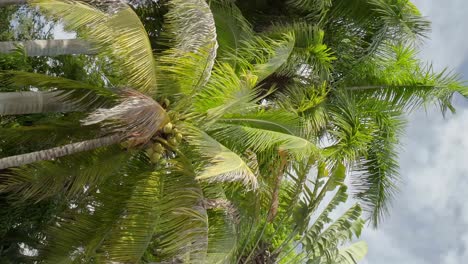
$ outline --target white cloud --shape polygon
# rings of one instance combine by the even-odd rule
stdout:
[[[467,263],[468,255],[468,205],[465,201],[468,196],[468,127],[468,108],[458,107],[459,113],[444,120],[435,110],[429,110],[427,115],[421,111],[410,116],[410,123],[403,141],[404,150],[400,155],[401,174],[403,179],[400,192],[396,199],[390,216],[379,230],[366,230],[363,237],[369,244],[369,252],[366,264],[456,264]],[[468,36],[465,31],[468,26],[468,21],[465,14],[468,10],[468,0],[414,0],[413,1],[431,21],[433,30],[420,55],[424,60],[431,61],[438,70],[448,66],[452,69],[464,68],[468,62]],[[468,72],[461,72],[467,76]]]
[[[409,264],[429,263],[440,264],[464,263],[468,256],[468,205],[465,201],[468,189],[468,138],[465,134],[468,130],[468,109],[461,109],[458,114],[444,119],[435,111],[431,111],[427,114],[422,112],[416,113],[412,116],[403,144],[405,149],[400,156],[401,172],[403,179],[401,190],[394,204],[391,215],[379,230],[366,231],[364,238],[369,244],[370,251],[368,258],[368,264],[390,264],[394,263]]]
[[[426,41],[421,57],[428,59],[434,62],[436,69],[441,69],[445,67],[449,67],[453,69],[457,68],[464,63],[468,56],[468,36],[465,29],[468,28],[468,21],[466,18],[466,13],[468,9],[468,1],[464,0],[415,0],[413,1],[425,16],[427,16],[432,23],[432,31],[429,37],[430,41]]]

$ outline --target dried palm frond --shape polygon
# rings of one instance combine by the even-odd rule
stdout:
[[[82,125],[91,125],[101,123],[106,132],[111,133],[120,133],[125,138],[129,140],[129,146],[134,146],[146,143],[154,136],[159,129],[169,122],[169,118],[164,108],[150,97],[131,89],[124,89],[121,94],[122,100],[119,104],[111,108],[99,108],[82,121]]]

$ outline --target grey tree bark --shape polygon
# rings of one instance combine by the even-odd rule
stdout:
[[[8,92],[4,93],[0,93],[0,115],[15,115],[39,113],[56,112],[64,112],[77,111],[79,110],[75,103],[65,100],[63,92]]]
[[[63,39],[59,40],[42,40],[20,41],[10,41],[0,42],[0,53],[6,54],[11,53],[16,50],[18,45],[23,46],[28,56],[50,56],[65,55],[78,54],[93,55],[97,54],[97,50],[93,48],[92,44],[87,41],[79,39]]]
[[[38,151],[19,155],[12,156],[0,159],[0,170],[12,167],[16,167],[25,165],[40,161],[51,160],[76,153],[90,150],[119,143],[122,139],[122,135],[112,135],[95,139],[83,141],[66,145],[45,150]]]
[[[26,4],[27,2],[27,0],[0,0],[0,7],[10,5],[17,5]]]

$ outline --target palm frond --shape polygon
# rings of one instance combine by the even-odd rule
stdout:
[[[468,90],[464,84],[460,82],[459,77],[445,70],[441,72],[435,72],[431,65],[425,66],[420,60],[416,58],[416,51],[411,47],[401,44],[389,46],[382,50],[382,55],[372,57],[357,64],[342,81],[343,86],[354,93],[364,96],[369,96],[392,102],[396,107],[400,107],[411,110],[428,103],[437,103],[443,112],[448,109],[452,110],[451,99],[454,93],[457,92],[466,96]]]
[[[340,217],[319,234],[307,234],[307,239],[303,241],[303,245],[307,253],[307,258],[316,261],[319,259],[321,263],[332,263],[341,257],[339,249],[340,243],[345,243],[354,237],[352,236],[359,236],[364,222],[359,218],[361,211],[359,205],[354,205],[349,209]]]
[[[178,93],[190,94],[204,86],[210,77],[216,56],[217,46],[215,23],[210,8],[206,2],[201,0],[191,0],[187,1],[177,0],[168,1],[169,11],[165,16],[166,34],[166,38],[170,39],[169,48],[159,60],[162,65],[161,76],[163,82],[176,91],[166,91],[170,94]],[[174,82],[177,84],[174,88]]]
[[[248,187],[256,189],[258,184],[256,177],[252,170],[242,157],[224,146],[204,132],[192,128],[191,134],[189,137],[189,143],[198,149],[201,155],[208,159],[209,164],[205,166],[202,172],[197,177],[197,179],[203,180],[225,182],[240,181]]]
[[[287,0],[287,4],[293,7],[298,11],[302,12],[306,11],[310,17],[312,15],[310,14],[315,14],[319,16],[321,15],[323,16],[329,9],[333,4],[332,5],[333,0]]]
[[[86,199],[72,200],[68,209],[54,219],[54,223],[45,232],[48,238],[45,245],[39,251],[39,257],[47,262],[54,263],[60,263],[68,261],[87,262],[98,260],[113,261],[108,258],[108,251],[103,251],[103,246],[108,242],[114,228],[120,227],[121,221],[135,216],[128,214],[128,212],[134,212],[144,206],[147,211],[140,214],[151,214],[151,209],[154,204],[148,203],[149,199],[157,198],[158,188],[151,188],[150,192],[155,192],[155,195],[135,194],[134,191],[144,189],[153,175],[153,168],[144,154],[133,154],[131,158],[122,163],[121,167],[112,173],[102,182],[90,191]],[[146,217],[146,221],[128,223],[127,228],[135,230],[144,230],[134,226],[139,224],[146,228],[148,221],[155,220]],[[131,251],[140,253],[141,236],[136,236],[139,240],[135,240]],[[106,248],[112,250],[118,250],[112,252],[112,256],[119,257],[118,248]],[[139,203],[135,203],[135,199],[141,199]],[[120,232],[126,232],[123,228]],[[114,230],[118,235],[118,230]],[[127,256],[132,258],[135,256]],[[134,199],[131,198],[136,195]]]
[[[11,114],[23,114],[47,112],[52,112],[83,111],[89,108],[99,107],[111,104],[117,98],[114,92],[105,88],[83,82],[57,77],[34,73],[15,71],[6,71],[0,73],[0,81],[4,87],[12,87],[16,90],[26,90],[22,93],[0,93],[0,96],[5,97],[2,101],[1,105],[7,106],[12,104],[14,105],[9,107]],[[43,90],[45,92],[30,92],[35,89]],[[30,100],[25,99],[30,98]]]
[[[321,86],[299,85],[293,85],[286,87],[285,91],[277,92],[277,103],[281,108],[294,113],[303,120],[303,133],[305,137],[310,138],[317,137],[325,128],[328,121],[328,112],[326,107],[328,99],[329,92],[327,83],[324,82]]]
[[[365,152],[366,147],[369,145],[373,138],[372,136],[377,129],[377,128],[374,122],[368,122],[355,104],[356,98],[352,96],[349,94],[337,94],[329,109],[330,113],[330,121],[333,127],[329,132],[329,135],[332,142],[331,146],[325,148],[326,156],[334,162],[351,162],[359,159]]]
[[[348,94],[348,98],[341,98],[341,103],[335,100],[335,108],[331,108],[331,122],[335,127],[330,133],[333,142],[332,146],[326,148],[325,152],[329,160],[335,163],[340,160],[349,166],[357,168],[357,172],[352,178],[355,196],[362,201],[366,211],[370,213],[372,222],[375,226],[386,213],[388,204],[396,190],[395,185],[398,180],[398,164],[396,160],[397,153],[398,139],[401,135],[405,123],[398,108],[390,111],[392,102],[375,101],[370,98],[357,98]]]
[[[233,54],[236,58],[242,45],[242,42],[253,38],[254,34],[252,27],[242,14],[238,7],[231,1],[217,0],[210,2],[210,8],[212,11],[216,26],[217,40],[219,44],[218,52],[221,59],[233,57],[229,54]]]
[[[312,240],[319,236],[321,231],[325,228],[325,226],[331,222],[330,214],[336,209],[338,205],[347,201],[348,197],[347,192],[347,186],[341,186],[331,200],[322,211],[312,225],[309,227],[309,223],[304,223],[307,231],[307,238]],[[311,216],[309,212],[308,215],[303,215],[304,219],[309,219],[307,218]],[[313,204],[318,204],[317,201],[313,201]],[[297,220],[303,221],[301,218]],[[312,207],[316,207],[316,205]],[[303,205],[307,206],[306,204]],[[306,212],[308,211],[303,211]]]
[[[58,195],[74,199],[90,191],[94,190],[97,185],[106,180],[108,176],[119,170],[123,163],[129,155],[121,150],[118,146],[98,149],[87,153],[77,154],[54,161],[46,161],[19,168],[10,169],[0,174],[0,192],[4,193],[10,197],[10,199],[17,201],[27,201],[36,203],[41,201]]]
[[[204,200],[204,206],[207,210],[208,214],[208,221],[209,225],[208,240],[207,263],[228,263],[231,259],[234,253],[237,243],[237,227],[238,221],[237,208],[227,199],[221,184],[209,184],[203,186]]]
[[[238,75],[232,66],[226,63],[224,63],[215,65],[212,76],[207,84],[196,96],[193,103],[195,112],[206,114],[206,118],[212,122],[226,114],[244,112],[249,111],[258,107],[256,103],[258,100],[258,92],[254,89],[252,89],[256,81],[254,77],[249,75],[241,76]]]
[[[245,72],[249,72],[257,77],[255,84],[260,82],[281,69],[289,60],[293,51],[295,42],[295,36],[290,32],[283,32],[275,38],[270,38],[266,36],[253,36],[249,39],[241,40],[241,45],[236,53],[232,53],[227,59],[236,69],[239,74],[245,74]],[[256,50],[256,53],[252,53],[251,50]]]
[[[294,47],[287,63],[280,69],[279,73],[288,76],[293,76],[297,75],[308,76],[314,79],[318,77],[321,80],[328,80],[332,69],[332,63],[336,58],[333,53],[333,51],[324,43],[325,32],[321,29],[314,25],[303,22],[295,22],[297,23],[285,24],[279,24],[275,25],[269,30],[268,34],[274,37],[280,34],[288,33],[293,34],[295,41]]]
[[[209,225],[207,212],[203,205],[204,198],[202,189],[195,179],[194,169],[191,164],[181,161],[176,161],[169,164],[172,173],[165,175],[162,179],[163,192],[162,193],[162,199],[158,208],[160,211],[160,219],[156,227],[155,240],[153,247],[155,260],[160,261],[180,261],[188,263],[206,263],[206,259],[209,246],[208,241]]]
[[[370,213],[371,223],[376,227],[381,222],[383,217],[388,213],[388,205],[397,191],[397,185],[399,178],[397,155],[397,149],[399,142],[405,123],[398,111],[394,112],[388,111],[374,110],[374,119],[378,127],[378,132],[372,137],[374,138],[368,147],[367,154],[361,160],[357,162],[357,169],[356,173],[352,178],[352,183],[354,195],[363,203],[364,209]],[[376,103],[369,102],[370,105],[375,107]]]
[[[362,241],[351,244],[349,247],[339,249],[339,256],[335,261],[336,264],[356,264],[362,260],[363,260],[366,255],[367,255],[368,249],[367,243],[363,241]]]
[[[332,6],[329,11],[328,15],[330,19],[348,19],[373,33],[370,45],[377,48],[383,39],[391,39],[397,41],[406,38],[406,40],[414,39],[425,35],[429,29],[429,22],[424,18],[410,1],[400,1],[390,2],[382,0],[372,0],[370,1],[356,0],[350,1],[333,1]]]
[[[100,108],[96,110],[81,122],[85,125],[101,124],[110,133],[117,133],[123,138],[128,139],[131,147],[149,142],[159,129],[169,122],[169,117],[163,107],[150,97],[130,89],[127,89],[122,92],[122,99],[119,104],[111,108]]]
[[[219,121],[212,134],[217,139],[221,142],[227,142],[235,145],[235,142],[244,142],[244,149],[250,149],[255,152],[274,152],[280,150],[286,151],[294,155],[299,158],[306,157],[310,155],[318,155],[319,151],[318,147],[306,138],[303,138],[301,134],[297,133],[297,128],[301,126],[300,122],[296,122],[296,126],[290,126],[296,119],[291,119],[287,120],[283,118],[276,120],[272,119],[270,113],[266,114],[259,112],[254,114],[248,115],[244,118],[234,115],[234,119],[230,121],[228,117]],[[278,117],[287,116],[287,114],[281,115],[276,114]],[[286,124],[281,122],[286,120]],[[283,129],[288,126],[288,129]]]
[[[152,240],[155,231],[155,227],[158,223],[159,210],[158,206],[162,196],[163,187],[161,178],[165,176],[162,171],[154,171],[136,184],[132,191],[132,195],[125,202],[125,212],[115,224],[106,239],[101,245],[100,252],[98,258],[105,262],[111,261],[116,262],[131,263],[135,263],[139,262],[146,251]]]
[[[156,92],[157,86],[155,64],[151,45],[144,27],[138,17],[129,6],[125,6],[113,14],[108,14],[85,3],[76,1],[44,0],[34,0],[32,3],[44,10],[51,16],[64,22],[67,29],[76,31],[83,32],[86,39],[93,43],[99,51],[113,58],[116,58],[114,66],[122,71],[122,73],[126,78],[126,84],[130,87],[139,91],[152,94]]]
[[[299,118],[294,114],[286,111],[273,109],[266,111],[262,110],[255,112],[246,113],[238,114],[235,113],[231,114],[226,114],[218,120],[218,123],[222,123],[236,125],[247,125],[251,127],[259,128],[288,134],[293,135],[301,135],[301,122]]]

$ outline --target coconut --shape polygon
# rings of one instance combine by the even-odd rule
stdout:
[[[168,143],[172,145],[173,146],[177,146],[179,143],[175,137],[172,137],[168,139]]]
[[[172,132],[173,128],[173,127],[172,123],[167,123],[163,128],[163,132],[166,134],[170,134]]]
[[[182,142],[183,136],[181,133],[177,133],[175,136],[175,137],[178,143],[179,142],[180,144],[181,140]]]
[[[162,155],[158,153],[153,153],[151,157],[151,161],[152,163],[156,163],[161,159]]]
[[[152,149],[156,152],[161,154],[164,150],[164,147],[159,143],[155,143],[152,147]]]
[[[154,152],[152,148],[149,148],[145,150],[145,151],[149,158],[150,157],[151,157]]]

